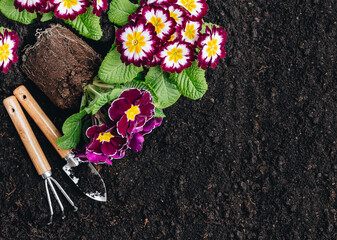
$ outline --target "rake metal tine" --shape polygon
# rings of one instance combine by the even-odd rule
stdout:
[[[62,219],[63,219],[65,218],[64,209],[64,208],[60,199],[50,179],[51,178],[47,178],[48,183],[51,188],[54,195],[60,207],[62,214]]]
[[[74,209],[75,213],[78,209],[78,207],[76,207],[74,203],[69,196],[58,182],[52,177],[49,178],[55,183],[55,184],[62,193],[64,196],[68,201]]]
[[[53,209],[51,201],[50,193],[48,187],[48,182],[46,178],[44,182],[45,184],[45,188],[46,190],[48,203],[50,211],[50,215],[49,222],[48,221],[47,225],[51,225],[52,224],[53,214]]]

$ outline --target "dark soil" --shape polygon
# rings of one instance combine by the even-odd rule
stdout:
[[[79,105],[83,91],[83,85],[93,79],[97,74],[97,70],[101,62],[101,58],[89,45],[79,38],[69,30],[59,25],[53,25],[53,26],[38,34],[38,38],[36,44],[27,48],[22,59],[23,59],[22,70],[50,99],[55,105],[63,109],[74,109]]]
[[[164,120],[162,126],[146,137],[143,151],[129,154],[123,159],[114,161],[112,166],[97,166],[107,186],[109,202],[103,203],[92,201],[80,193],[63,173],[61,168],[64,163],[32,122],[32,126],[53,168],[53,176],[60,181],[80,209],[75,214],[66,203],[67,219],[61,220],[58,209],[52,226],[45,226],[48,209],[42,180],[37,174],[3,106],[0,112],[1,135],[0,148],[0,201],[1,237],[5,239],[273,239],[337,239],[337,85],[336,74],[337,4],[331,0],[277,1],[259,1],[207,0],[211,10],[205,19],[223,26],[228,31],[227,56],[216,69],[207,71],[209,90],[201,100],[195,101],[182,98],[173,106],[164,111],[167,116]],[[49,100],[22,72],[20,60],[7,75],[0,73],[0,94],[2,99],[10,95],[17,86],[24,83],[42,107],[59,128],[70,112],[60,111]],[[18,31],[21,41],[19,49],[20,57],[26,44],[33,44],[35,40],[34,33],[36,28],[46,29],[49,23],[27,26],[7,20],[0,13],[0,24]],[[100,42],[84,39],[104,57],[112,44],[113,27],[104,16],[103,22],[105,34]]]

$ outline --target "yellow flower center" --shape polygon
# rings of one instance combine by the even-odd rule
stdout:
[[[160,17],[155,18],[157,17],[152,16],[150,22],[151,23],[152,23],[155,28],[156,33],[159,34],[165,26],[165,25],[162,21]]]
[[[181,49],[173,48],[172,50],[167,52],[167,53],[169,57],[169,61],[173,61],[172,60],[176,63],[179,62],[177,61],[183,58],[182,52],[184,51]]]
[[[135,52],[138,54],[141,52],[141,48],[145,46],[146,44],[145,40],[144,42],[145,37],[141,35],[143,33],[139,32],[136,31],[132,33],[134,34],[128,34],[127,39],[129,40],[126,42],[126,46],[130,48],[128,49],[130,53]]]
[[[114,137],[114,135],[113,135],[109,132],[105,133],[100,133],[97,139],[95,140],[99,140],[101,142],[110,142],[110,139]]]
[[[4,45],[0,45],[0,61],[7,61],[9,57],[10,53],[9,46],[9,44],[5,43]]]
[[[64,7],[69,8],[67,9],[71,9],[73,5],[74,6],[77,5],[77,0],[62,0],[64,3]]]
[[[196,7],[195,0],[181,0],[181,4],[189,11],[192,12]]]
[[[213,39],[211,40],[207,43],[207,47],[206,52],[208,53],[208,57],[215,56],[216,54],[217,49],[218,51],[217,39]]]
[[[174,34],[172,35],[171,35],[170,39],[167,41],[169,42],[173,41],[176,37]]]
[[[174,11],[170,11],[170,17],[174,18],[174,19],[177,23],[179,19],[178,17],[178,14],[173,12]]]
[[[187,24],[186,29],[185,35],[188,39],[193,40],[195,37],[196,32],[193,24]]]
[[[129,109],[125,112],[127,116],[127,120],[130,121],[130,120],[134,121],[137,114],[138,115],[140,112],[140,110],[138,106],[131,105],[130,109]]]

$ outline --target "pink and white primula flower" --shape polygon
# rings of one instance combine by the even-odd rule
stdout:
[[[88,0],[51,0],[51,3],[56,6],[55,7],[54,13],[56,17],[61,18],[66,20],[71,19],[69,20],[74,20],[77,16],[86,12],[88,6],[89,8],[90,4]]]
[[[155,28],[155,32],[157,33],[157,37],[162,41],[164,42],[168,40],[175,31],[176,22],[175,21],[170,15],[169,11],[163,8],[155,6],[145,6],[142,11],[142,14],[148,23],[151,23]]]
[[[42,5],[41,6],[39,10],[42,12],[47,13],[51,11],[54,11],[55,5],[54,7],[54,3],[53,5],[50,0],[46,0],[44,4]]]
[[[199,20],[203,18],[207,13],[208,9],[208,4],[207,6],[206,0],[178,0],[177,3],[179,5],[183,7],[189,12],[191,16],[190,15],[191,20]]]
[[[1,32],[0,30],[0,71],[4,71],[2,72],[7,73],[10,68],[12,63],[16,63],[18,59],[18,57],[16,53],[19,42],[19,38],[17,34],[13,31],[9,31],[5,29]]]
[[[225,43],[227,39],[227,35],[226,31],[221,28],[223,27],[218,27],[212,26],[212,31],[207,25],[206,29],[206,33],[201,36],[198,42],[198,46],[202,48],[201,49],[198,55],[199,64],[198,64],[201,68],[205,69],[209,66],[213,67],[214,69],[219,62],[220,58],[224,58],[226,55],[225,47]]]
[[[186,11],[180,7],[180,6],[176,4],[171,4],[173,5],[164,5],[163,8],[168,10],[170,14],[170,18],[171,16],[176,22],[176,26],[179,27],[183,27],[184,23],[185,22],[187,18],[186,13]]]
[[[187,20],[189,21],[185,22],[184,26],[180,33],[180,36],[182,40],[190,44],[195,48],[200,35],[200,31],[202,27],[202,20],[196,21]]]
[[[140,3],[141,6],[150,5],[156,5],[160,6],[164,4],[171,4],[177,2],[177,0],[142,0]]]
[[[17,10],[18,8],[20,12],[24,10],[26,10],[31,13],[33,13],[39,11],[40,7],[44,5],[44,0],[14,0],[14,5]]]
[[[107,0],[93,0],[93,13],[98,16],[101,16],[102,11],[107,9],[108,5],[108,4]]]
[[[130,22],[121,28],[117,30],[116,35],[117,50],[121,54],[121,58],[122,62],[128,65],[132,63],[136,66],[146,65],[147,63],[152,61],[153,56],[156,52],[157,45],[159,40],[156,36],[155,27],[151,24],[147,24],[145,20],[140,20],[137,22]]]
[[[183,42],[175,41],[174,41],[169,43],[160,51],[159,56],[162,60],[162,65],[161,63],[162,70],[168,72],[172,73],[176,72],[179,73],[183,71],[183,69],[190,67],[192,63],[193,59],[193,50],[189,43],[188,44]]]

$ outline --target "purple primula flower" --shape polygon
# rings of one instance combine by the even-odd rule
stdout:
[[[202,20],[194,21],[189,20],[185,22],[183,27],[181,31],[179,32],[179,36],[181,40],[192,45],[193,48],[195,48],[197,44],[197,42],[200,36],[200,31],[202,27]]]
[[[55,8],[54,13],[56,17],[66,20],[71,19],[69,20],[74,20],[77,16],[86,12],[88,7],[90,6],[90,4],[89,0],[50,0],[53,5],[55,5]]]
[[[93,0],[93,13],[98,16],[101,16],[102,11],[107,9],[108,5],[108,4],[107,0]]]
[[[144,137],[143,136],[149,133],[155,128],[160,126],[162,122],[163,119],[161,118],[152,118],[142,127],[135,131],[128,137],[128,147],[130,147],[134,152],[138,152],[142,150],[142,146],[144,141]]]
[[[226,31],[221,28],[223,27],[218,27],[212,26],[212,32],[208,26],[206,28],[206,33],[201,36],[198,42],[198,46],[202,47],[198,55],[199,64],[198,62],[199,67],[205,69],[209,66],[213,67],[214,69],[219,62],[220,58],[224,58],[226,55],[225,47],[225,43],[227,39],[227,35]]]
[[[125,150],[126,139],[120,136],[117,132],[115,126],[111,127],[105,124],[98,126],[96,125],[88,128],[86,133],[87,137],[92,140],[87,144],[86,150],[86,154],[89,161],[94,162],[101,162],[103,161],[112,164],[110,158],[120,158],[121,150]]]
[[[208,9],[208,4],[207,6],[206,0],[178,0],[177,3],[179,5],[185,8],[190,14],[190,19],[193,20],[199,20],[203,18],[207,13]]]
[[[132,63],[136,66],[146,65],[147,63],[151,61],[153,56],[156,52],[156,48],[159,40],[156,36],[155,27],[151,24],[147,24],[144,19],[140,19],[139,21],[135,22],[132,21],[123,26],[123,28],[118,29],[116,33],[116,44],[118,45],[117,49],[121,55],[121,61],[127,65]]]
[[[19,38],[17,34],[13,31],[8,31],[7,29],[3,29],[3,35],[0,31],[0,71],[4,71],[2,72],[7,73],[13,63],[16,63],[18,61],[18,57],[16,53],[19,42]]]
[[[164,42],[168,40],[175,31],[176,22],[174,18],[170,17],[170,12],[167,10],[161,7],[153,6],[145,6],[142,11],[142,14],[148,23],[151,23],[155,28],[155,30],[159,39]]]
[[[145,90],[134,89],[130,89],[122,92],[118,99],[114,101],[109,109],[109,116],[111,120],[117,123],[117,131],[121,136],[126,137],[127,134],[131,134],[144,126],[148,120],[150,120],[154,115],[154,110],[155,108],[152,102],[152,98],[150,93]]]
[[[140,3],[141,6],[151,5],[155,5],[160,6],[164,4],[170,4],[175,3],[178,1],[176,0],[142,0]]]
[[[172,73],[176,72],[181,74],[182,70],[191,66],[194,59],[193,50],[190,44],[183,42],[181,42],[177,40],[177,41],[170,42],[160,51],[159,56],[162,60],[161,66],[163,71],[166,71]]]
[[[32,13],[36,12],[40,10],[40,7],[44,5],[44,0],[14,0],[14,5],[16,9],[19,9],[19,13],[20,12],[24,10],[26,10],[31,13]]]
[[[44,12],[42,13],[47,13],[51,11],[54,11],[55,5],[51,3],[51,1],[49,0],[44,1],[44,4],[41,5],[39,11]]]

